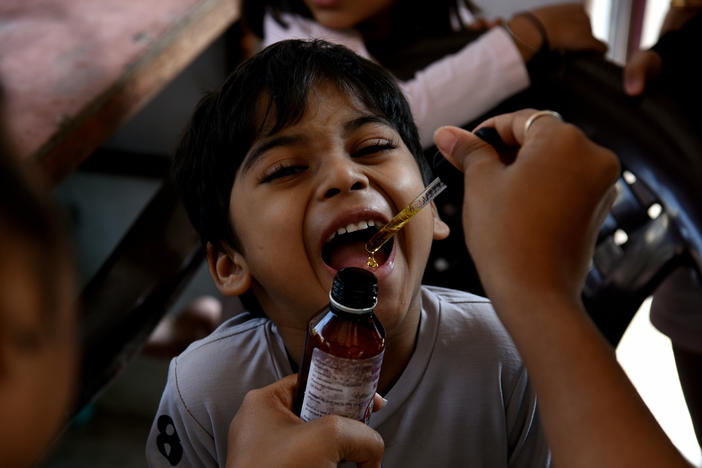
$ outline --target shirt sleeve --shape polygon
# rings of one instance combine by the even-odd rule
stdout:
[[[147,466],[154,468],[189,467],[217,467],[214,438],[191,414],[179,394],[177,376],[177,358],[172,360],[169,369],[168,379],[153,423],[147,440],[146,451]]]
[[[536,396],[529,384],[526,369],[523,369],[506,403],[506,417],[508,430],[509,460],[508,467],[513,468],[522,468],[551,467],[551,455],[539,416]]]
[[[418,128],[423,147],[430,147],[433,143],[433,132],[442,125],[463,125],[475,119],[512,95],[527,88],[530,84],[527,69],[516,47],[507,33],[501,28],[495,27],[454,54],[449,55],[418,72],[413,79],[400,84],[408,100]]]

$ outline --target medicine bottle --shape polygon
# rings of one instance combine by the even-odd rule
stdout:
[[[310,320],[307,328],[304,352],[299,374],[293,409],[303,420],[309,421],[328,414],[336,414],[367,422],[372,411],[373,397],[377,387],[385,346],[385,330],[373,312],[377,301],[377,280],[374,274],[361,268],[349,267],[337,271],[330,294],[330,302],[327,308]]]

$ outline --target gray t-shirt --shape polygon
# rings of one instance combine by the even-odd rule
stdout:
[[[550,455],[536,409],[536,401],[516,348],[486,299],[459,291],[423,285],[421,318],[416,348],[406,368],[386,397],[389,403],[371,418],[369,424],[381,434],[385,443],[383,467],[469,466],[474,467],[541,467],[550,465]],[[196,342],[171,362],[167,384],[147,442],[146,453],[149,467],[212,467],[225,465],[228,427],[247,391],[265,386],[292,372],[284,345],[273,323],[267,319],[235,317],[223,324],[209,336]]]

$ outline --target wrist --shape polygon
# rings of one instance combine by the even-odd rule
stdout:
[[[531,290],[512,288],[507,291],[501,290],[492,295],[490,290],[486,292],[498,316],[503,324],[511,334],[528,336],[536,335],[548,324],[576,321],[587,320],[587,313],[579,295],[570,295],[561,291],[550,290],[535,292]]]
[[[526,12],[517,14],[508,22],[504,26],[505,30],[508,32],[523,58],[524,62],[527,62],[537,54],[548,49],[548,42],[545,30],[537,18],[530,13]]]
[[[579,309],[583,308],[581,296],[582,286],[565,281],[561,278],[557,279],[538,273],[545,268],[541,265],[535,265],[530,274],[511,274],[503,270],[488,270],[477,268],[486,294],[504,322],[509,322],[516,326],[532,314],[550,314],[553,310],[568,309]]]

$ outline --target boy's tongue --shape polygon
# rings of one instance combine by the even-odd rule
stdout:
[[[366,241],[352,241],[336,246],[331,252],[329,260],[329,265],[334,269],[338,270],[344,267],[352,266],[364,268],[367,268],[368,258],[368,254],[364,246]],[[380,263],[380,257],[384,258],[380,252],[375,253],[376,262]]]

